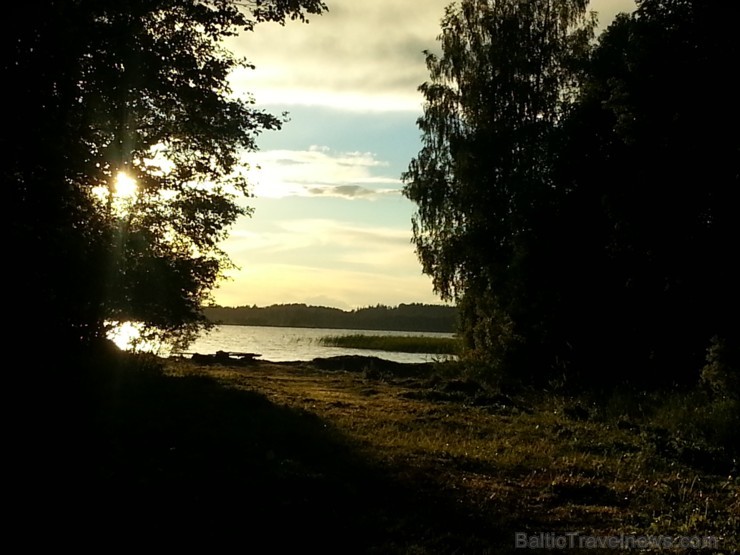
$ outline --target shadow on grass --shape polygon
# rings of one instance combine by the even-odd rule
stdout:
[[[93,432],[86,502],[91,511],[87,518],[110,537],[159,536],[180,544],[193,537],[221,542],[237,539],[247,552],[280,552],[312,548],[325,552],[366,553],[486,553],[495,545],[509,545],[514,531],[502,531],[491,521],[428,483],[407,482],[375,462],[360,455],[338,431],[312,413],[274,404],[260,394],[228,388],[207,377],[167,377],[156,369],[116,363],[97,373],[91,389]]]

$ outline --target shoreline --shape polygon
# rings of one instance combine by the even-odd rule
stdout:
[[[258,358],[260,356],[249,352],[250,357],[239,358],[240,353],[232,354],[223,351],[213,354],[192,353],[190,358],[176,356],[170,358],[175,361],[181,358],[193,364],[209,366],[216,365],[241,368],[248,368],[263,365],[292,367],[303,366],[312,366],[321,370],[327,370],[353,372],[374,371],[408,375],[422,374],[431,372],[435,363],[429,362],[398,362],[371,355],[338,355],[326,357],[316,357],[310,360],[274,361]]]

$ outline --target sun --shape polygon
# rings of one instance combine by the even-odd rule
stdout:
[[[124,199],[132,198],[137,194],[138,188],[137,181],[135,179],[125,172],[122,171],[117,174],[115,182],[115,194],[117,198]]]
[[[124,322],[115,326],[108,332],[107,337],[121,349],[124,350],[128,350],[132,349],[136,341],[140,336],[140,329],[133,322]]]
[[[138,352],[163,353],[167,353],[167,345],[151,336],[147,337],[145,326],[137,322],[126,321],[122,322],[105,322],[109,327],[107,334],[107,338],[113,342],[119,349],[127,351]]]

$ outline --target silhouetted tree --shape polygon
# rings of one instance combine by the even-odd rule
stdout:
[[[740,272],[735,262],[740,226],[740,143],[736,131],[740,124],[735,106],[740,90],[730,68],[740,60],[737,35],[732,28],[739,9],[714,0],[641,0],[633,14],[620,16],[590,47],[591,24],[584,16],[585,2],[543,2],[463,2],[449,9],[442,30],[443,57],[427,56],[432,80],[421,88],[428,102],[420,122],[425,145],[405,175],[407,195],[419,205],[413,230],[420,259],[443,297],[458,299],[467,342],[473,357],[501,370],[514,369],[523,376],[545,378],[564,374],[568,379],[601,383],[625,380],[659,383],[695,381],[707,357],[708,369],[721,368],[724,381],[733,384],[740,334]]]
[[[380,305],[346,311],[334,308],[296,304],[261,307],[226,307],[212,306],[204,308],[204,314],[210,321],[226,324],[268,326],[287,326],[342,329],[455,332],[457,311],[454,307],[441,305],[409,304],[402,304],[397,307],[391,307]]]
[[[435,287],[444,299],[455,299],[459,302],[462,328],[469,356],[503,370],[527,366],[536,374],[542,366],[552,330],[549,319],[554,298],[548,283],[547,244],[557,199],[552,174],[559,124],[578,89],[581,70],[593,32],[594,19],[586,13],[587,1],[521,0],[464,0],[448,8],[442,23],[442,57],[426,54],[431,80],[420,87],[427,102],[418,123],[423,135],[423,148],[404,175],[406,196],[419,206],[413,222],[414,240],[424,271],[433,277]]]
[[[204,324],[199,308],[229,260],[216,246],[238,216],[250,213],[240,198],[248,195],[247,184],[238,170],[241,152],[256,149],[255,139],[262,130],[280,128],[281,119],[253,108],[251,99],[232,96],[227,75],[243,63],[222,47],[222,39],[241,29],[252,30],[257,22],[304,18],[305,13],[319,14],[326,8],[320,0],[270,0],[247,2],[228,0],[51,0],[41,8],[34,4],[20,5],[4,37],[2,65],[6,109],[1,150],[7,159],[0,169],[10,223],[10,253],[16,277],[12,287],[34,319],[42,319],[50,337],[65,345],[84,344],[103,335],[106,320],[135,320],[177,337]],[[127,199],[116,194],[116,179],[122,171],[138,184],[135,195]]]
[[[666,383],[696,379],[713,338],[736,345],[740,338],[737,315],[740,308],[740,274],[735,263],[740,227],[740,142],[736,131],[740,123],[735,107],[740,89],[728,69],[740,61],[737,35],[732,26],[739,8],[714,1],[642,0],[633,14],[620,16],[602,35],[589,68],[589,77],[567,125],[558,181],[571,187],[567,210],[571,243],[580,246],[564,266],[581,269],[573,273],[572,286],[561,284],[573,310],[562,320],[581,366],[599,367],[628,378]]]

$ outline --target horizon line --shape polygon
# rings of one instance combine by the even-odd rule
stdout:
[[[274,303],[269,305],[259,306],[255,304],[250,305],[246,304],[237,306],[225,305],[214,303],[201,307],[202,309],[215,308],[235,309],[242,308],[257,309],[277,307],[295,307],[297,306],[311,308],[325,308],[347,312],[367,309],[382,308],[396,309],[402,306],[421,306],[432,307],[457,308],[456,304],[442,303],[432,303],[418,302],[400,303],[396,305],[390,305],[382,303],[378,303],[374,305],[359,306],[354,308],[341,308],[333,306],[323,305],[315,305],[302,302],[289,302],[285,303]]]

